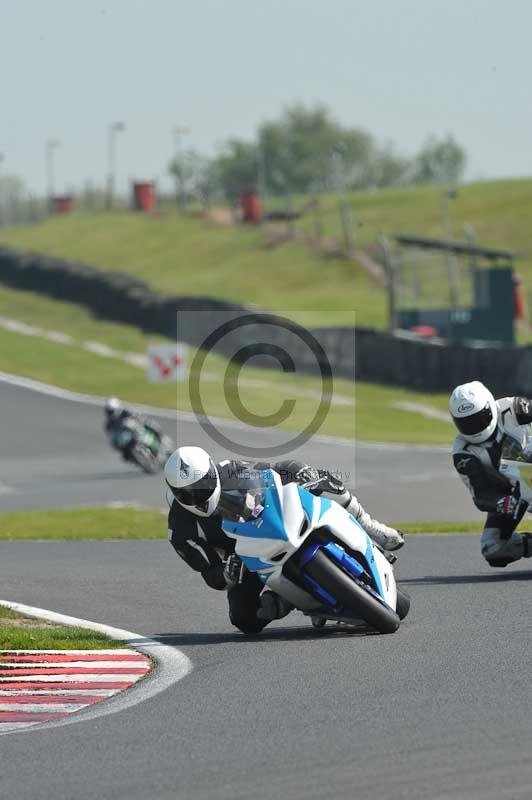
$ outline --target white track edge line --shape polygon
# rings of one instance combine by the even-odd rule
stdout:
[[[67,718],[10,730],[0,730],[0,736],[15,733],[28,733],[83,722],[123,711],[157,695],[182,679],[193,670],[193,665],[186,655],[176,648],[165,645],[158,641],[126,630],[32,606],[0,599],[0,605],[31,617],[35,617],[66,625],[79,627],[100,632],[115,640],[124,642],[153,659],[156,664],[151,672],[127,690],[122,691],[100,703],[83,711],[82,715],[74,714]]]
[[[0,381],[12,385],[73,402],[97,406],[103,406],[107,398],[102,396],[80,393],[51,385],[37,380],[0,371]],[[384,450],[446,453],[450,452],[450,447],[446,445],[434,445],[391,443],[383,442],[359,441],[322,434],[317,434],[311,438],[315,443],[332,444],[338,446],[354,447],[373,450]],[[198,417],[191,412],[169,409],[134,403],[130,403],[132,407],[142,412],[159,418],[185,421],[198,422]],[[239,422],[211,416],[210,422],[220,427],[231,428],[248,432],[251,427]]]

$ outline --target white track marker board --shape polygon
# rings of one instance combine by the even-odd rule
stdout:
[[[186,361],[187,351],[186,345],[179,343],[170,345],[160,344],[149,345],[147,349],[147,376],[148,382],[154,383],[182,381],[186,378],[187,372],[187,365]]]

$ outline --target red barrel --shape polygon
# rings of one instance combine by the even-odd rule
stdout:
[[[74,206],[74,199],[72,196],[68,196],[55,196],[52,198],[53,210],[55,214],[68,214],[73,210]]]
[[[154,209],[156,204],[156,194],[154,182],[135,182],[133,185],[133,206],[135,210],[143,212],[148,212]]]
[[[261,222],[262,218],[262,211],[259,196],[257,192],[253,190],[245,190],[240,192],[240,205],[242,213],[242,217],[243,221],[257,224]]]
[[[522,286],[522,282],[521,277],[517,274],[513,274],[513,286],[514,308],[514,318],[520,320],[526,318],[526,306]]]

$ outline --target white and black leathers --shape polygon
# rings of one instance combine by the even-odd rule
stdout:
[[[498,471],[502,459],[520,459],[532,462],[532,400],[522,397],[505,397],[496,401],[498,416],[497,427],[493,435],[485,442],[477,444],[470,443],[460,434],[456,437],[453,450],[454,466],[470,492],[477,508],[488,513],[481,541],[481,553],[491,566],[503,566],[522,557],[532,556],[532,545],[530,534],[515,533],[515,529],[526,510],[526,504],[522,504],[517,514],[505,514],[500,511],[501,501],[507,496],[519,497],[519,489]]]

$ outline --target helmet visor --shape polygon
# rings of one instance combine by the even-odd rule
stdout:
[[[184,505],[195,507],[203,511],[207,511],[209,501],[216,489],[218,480],[216,469],[212,467],[207,474],[196,481],[196,482],[184,487],[170,487],[177,500]]]
[[[455,423],[458,429],[462,434],[469,435],[475,435],[480,433],[486,429],[492,421],[493,417],[491,406],[490,407],[489,401],[484,408],[476,413],[465,417],[453,417]]]

